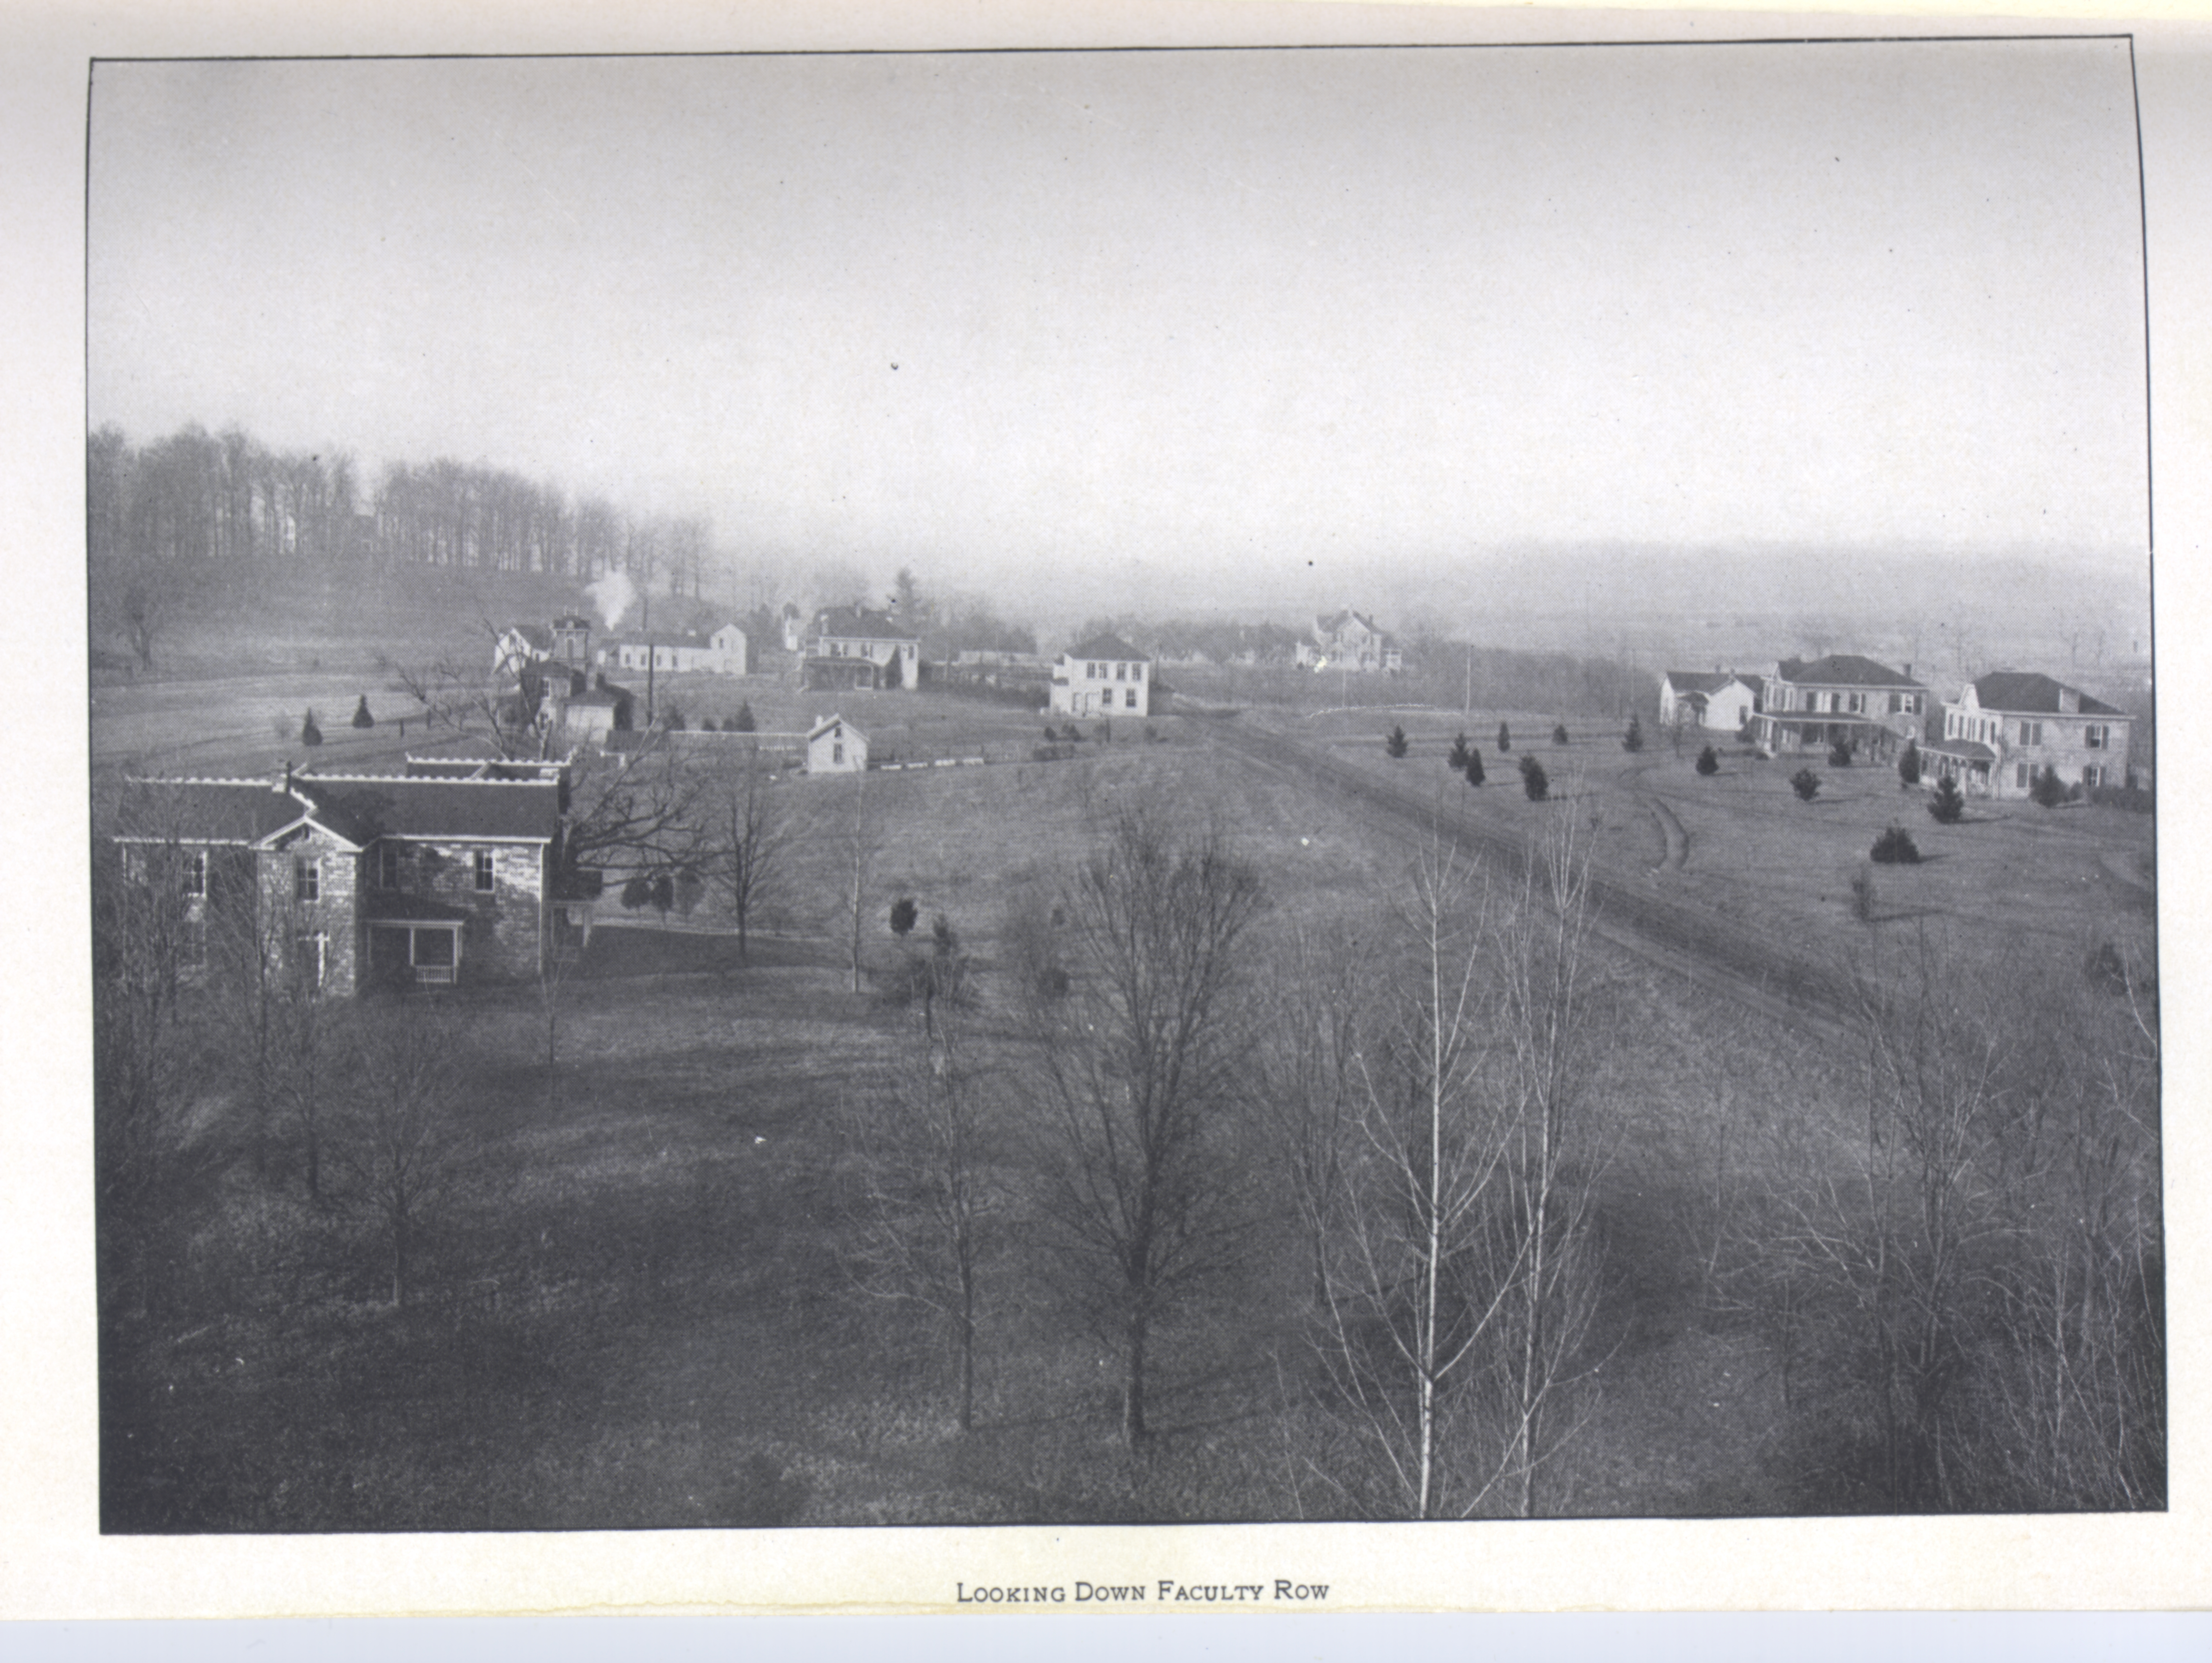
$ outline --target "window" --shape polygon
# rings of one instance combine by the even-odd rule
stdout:
[[[2081,771],[2081,783],[2085,790],[2097,789],[2103,782],[2103,771],[2096,765],[2085,765]]]
[[[2038,746],[2042,743],[2041,724],[2023,721],[2021,725],[2021,742],[2023,745]]]
[[[397,890],[400,886],[400,850],[398,845],[387,842],[380,845],[379,866],[379,887],[386,890]]]
[[[1120,681],[1127,679],[1127,673],[1128,666],[1124,663],[1117,663],[1115,667],[1115,680]]]
[[[1135,689],[1132,688],[1125,690],[1125,708],[1136,709],[1138,703],[1138,695]]]
[[[2031,764],[2022,762],[2016,765],[2016,786],[2024,788],[2029,786],[2033,771]]]
[[[2084,731],[2084,743],[2087,748],[2096,749],[2108,748],[2109,740],[2109,729],[2107,725],[2087,725]]]
[[[1143,664],[1138,663],[1130,665],[1130,679],[1133,682],[1140,682],[1142,679]]]
[[[319,897],[319,862],[306,857],[295,857],[295,900],[305,902],[317,901]]]
[[[841,743],[833,743],[831,760],[833,766],[842,765],[844,762],[844,745]]]
[[[206,894],[207,877],[207,853],[204,850],[185,851],[183,859],[182,879],[182,892],[188,898],[204,897]]]
[[[495,887],[494,855],[490,850],[478,850],[474,853],[473,860],[475,889],[479,892],[491,892]]]

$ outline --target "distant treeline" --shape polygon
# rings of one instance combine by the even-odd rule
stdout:
[[[88,439],[88,537],[90,556],[234,565],[253,563],[410,564],[563,576],[586,582],[619,569],[644,588],[700,594],[713,539],[707,519],[630,516],[596,495],[572,498],[556,485],[533,482],[511,471],[441,458],[425,464],[390,463],[373,483],[363,480],[350,454],[272,451],[235,427],[214,435],[196,423],[152,443],[135,447],[119,427],[102,426]]]

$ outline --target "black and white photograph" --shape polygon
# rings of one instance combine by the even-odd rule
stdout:
[[[1814,1520],[2166,1514],[2170,1506],[2168,1247],[2153,583],[2170,448],[2154,395],[2153,212],[2136,42],[2125,29],[1665,32],[1447,39],[1434,15],[1367,38],[1001,47],[94,55],[82,88],[83,692],[83,994],[99,1539],[685,1533],[833,1557],[866,1527]],[[1212,1563],[1151,1528],[1096,1561],[1020,1569],[974,1533],[925,1580],[941,1606],[1331,1607],[1347,1590],[1279,1550]]]

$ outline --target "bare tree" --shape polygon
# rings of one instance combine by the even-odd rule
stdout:
[[[371,1219],[381,1241],[392,1303],[404,1308],[415,1290],[417,1252],[425,1226],[457,1190],[478,1155],[477,1142],[463,1117],[456,1088],[453,1039],[436,1021],[402,1007],[362,1024],[346,1063],[348,1083],[329,1147],[345,1200]]]
[[[1454,853],[1431,846],[1414,864],[1396,909],[1398,976],[1357,1050],[1358,1091],[1313,1201],[1322,1292],[1313,1320],[1326,1458],[1308,1464],[1342,1504],[1358,1511],[1424,1518],[1540,1511],[1539,1476],[1577,1429],[1561,1399],[1573,1385],[1595,1300],[1587,1193],[1596,1139],[1588,1122],[1582,945],[1587,926],[1586,857],[1563,815],[1559,814],[1521,893],[1500,903]]]
[[[845,852],[850,882],[846,896],[845,915],[849,929],[849,956],[851,991],[857,994],[863,989],[863,929],[867,910],[866,885],[869,869],[876,849],[876,832],[867,816],[866,788],[866,769],[855,770],[851,816],[845,841]]]
[[[992,1174],[990,1086],[972,1056],[964,1023],[948,1012],[912,1039],[895,1082],[885,1090],[864,1096],[862,1110],[848,1133],[860,1207],[853,1256],[860,1285],[872,1296],[911,1302],[931,1313],[939,1322],[958,1377],[956,1423],[963,1435],[974,1427],[981,1266],[1005,1199]]]
[[[1148,1354],[1154,1330],[1206,1276],[1222,1267],[1240,1221],[1238,1161],[1228,1158],[1249,1089],[1247,1066],[1253,1038],[1244,938],[1261,902],[1260,880],[1217,831],[1180,836],[1157,809],[1122,810],[1103,846],[1066,883],[1062,897],[1069,986],[1065,998],[1030,1000],[1039,1089],[1050,1108],[1052,1221],[1072,1289],[1087,1317],[1122,1356],[1122,1435],[1132,1446],[1145,1438]]]
[[[748,741],[738,754],[720,764],[699,795],[699,838],[690,865],[728,902],[737,926],[739,962],[748,960],[750,930],[761,908],[781,894],[806,832],[791,792],[775,790],[773,772],[757,745]]]

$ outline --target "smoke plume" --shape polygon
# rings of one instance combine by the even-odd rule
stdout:
[[[617,628],[635,598],[635,588],[626,574],[613,570],[587,586],[586,590],[601,612],[606,628],[611,631]]]

